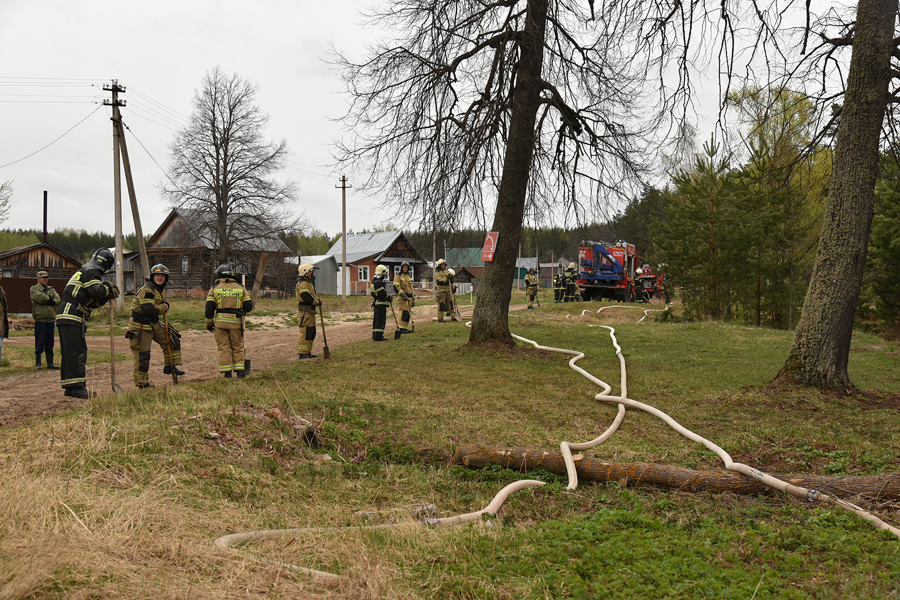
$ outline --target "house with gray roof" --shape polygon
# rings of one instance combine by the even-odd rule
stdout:
[[[353,234],[346,235],[346,259],[348,273],[343,277],[348,285],[347,292],[351,294],[364,294],[368,292],[368,287],[376,266],[383,263],[389,270],[389,279],[393,281],[393,276],[398,273],[403,262],[410,262],[410,274],[414,282],[419,280],[419,268],[427,263],[400,229],[396,231]],[[338,265],[342,265],[343,255],[343,241],[340,237],[326,253],[334,257]]]

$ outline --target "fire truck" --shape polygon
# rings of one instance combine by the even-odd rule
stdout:
[[[605,298],[621,301],[634,301],[640,298],[636,278],[636,255],[635,246],[622,240],[615,243],[586,241],[583,240],[579,246],[579,269],[577,280],[582,299],[586,301]]]
[[[652,298],[661,296],[661,288],[662,282],[665,277],[665,273],[655,273],[650,266],[646,264],[637,270],[639,281],[639,301],[649,302]]]

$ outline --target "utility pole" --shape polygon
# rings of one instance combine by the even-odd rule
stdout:
[[[120,91],[124,93],[124,89],[118,86],[117,80],[112,80],[111,85],[104,85],[104,90],[112,92],[112,100],[108,103],[104,98],[104,103],[113,106],[113,136],[114,192],[115,247],[115,282],[119,290],[124,290],[123,251],[121,191],[120,144],[119,128],[116,121],[120,119],[119,110],[120,102],[117,95]],[[116,301],[116,309],[121,311],[124,307],[124,294],[120,294]],[[121,105],[126,104],[123,99]]]
[[[346,301],[346,289],[348,285],[349,277],[349,273],[347,272],[346,251],[346,190],[353,187],[347,185],[347,178],[342,174],[341,179],[341,185],[334,187],[342,189],[342,264],[341,268],[342,278],[342,301]]]

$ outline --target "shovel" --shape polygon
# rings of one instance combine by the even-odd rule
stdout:
[[[250,374],[251,367],[251,363],[250,359],[246,358],[247,345],[245,335],[245,314],[241,313],[241,327],[242,339],[244,343],[244,351],[245,355],[244,366],[244,375],[246,376]]]
[[[393,317],[394,317],[396,329],[394,335],[394,339],[397,340],[401,338],[401,332],[399,328],[399,324],[392,302],[390,304]]]
[[[114,307],[112,303],[110,303],[110,352],[111,374],[111,386],[115,394],[123,394],[125,393],[121,386],[116,381],[115,359],[114,336]]]
[[[178,378],[171,348],[170,335],[167,317],[167,312],[163,313],[164,318],[164,322],[167,352],[169,359],[169,365],[171,368],[171,373],[174,384],[178,385]]]
[[[327,344],[327,338],[325,332],[324,318],[323,316],[321,304],[319,306],[319,311],[320,317],[323,336],[323,341],[324,345],[323,350],[323,354],[325,359],[330,359],[330,351]]]

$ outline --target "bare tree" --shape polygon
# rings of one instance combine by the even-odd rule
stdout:
[[[9,208],[9,201],[13,192],[12,181],[7,181],[3,182],[0,182],[0,224],[7,219],[7,215]]]
[[[281,169],[287,154],[287,141],[271,142],[264,139],[264,130],[269,118],[255,103],[256,85],[236,75],[227,75],[217,67],[207,73],[193,100],[194,110],[189,125],[179,133],[170,145],[171,161],[169,174],[173,184],[163,188],[172,205],[188,212],[191,235],[215,249],[214,257],[216,264],[227,262],[229,257],[240,256],[249,251],[262,250],[261,240],[278,240],[278,233],[297,227],[298,221],[286,206],[294,199],[295,188],[292,183],[278,183],[272,175]]]
[[[821,83],[819,106],[844,100],[834,174],[820,257],[790,358],[784,372],[805,384],[846,387],[846,358],[867,243],[880,127],[891,95],[887,94],[898,0],[859,0],[856,19],[845,19],[828,5],[825,19],[813,18],[810,1],[775,0],[766,4],[724,0],[638,0],[630,3],[619,0],[397,0],[375,18],[376,24],[397,34],[397,44],[376,46],[367,60],[358,64],[338,55],[352,99],[346,122],[353,135],[338,146],[340,161],[370,170],[371,185],[388,187],[401,206],[427,224],[436,213],[445,227],[470,218],[494,220],[491,229],[501,233],[495,261],[486,265],[469,342],[495,340],[511,343],[507,318],[514,263],[524,215],[561,215],[576,219],[627,188],[627,182],[646,173],[647,160],[654,160],[649,134],[679,130],[692,105],[694,65],[718,64],[722,99],[737,77],[743,86],[760,72],[765,82],[788,88],[797,76],[805,84]],[[842,50],[853,48],[847,80],[835,68],[843,65]],[[794,7],[805,20],[791,27],[788,10]],[[843,34],[828,36],[828,27],[837,22]],[[837,247],[847,242],[853,246],[843,259]],[[831,288],[838,279],[847,289],[832,295]],[[807,53],[810,38],[821,42]],[[484,205],[497,194],[493,209]]]

